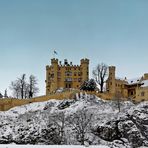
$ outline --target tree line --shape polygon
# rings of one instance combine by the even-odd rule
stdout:
[[[38,81],[36,77],[34,75],[30,75],[28,80],[27,82],[26,74],[22,74],[21,76],[14,81],[12,81],[10,85],[10,89],[12,90],[13,96],[13,97],[18,98],[24,99],[27,98],[32,98],[39,92],[39,88],[37,86],[38,82],[36,81]]]

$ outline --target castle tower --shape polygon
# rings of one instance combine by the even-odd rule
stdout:
[[[51,64],[52,72],[51,70],[52,74],[52,82],[53,82],[51,86],[51,91],[53,91],[57,89],[57,85],[58,81],[57,77],[59,76],[57,76],[58,70],[58,59],[51,59]]]
[[[81,70],[81,75],[82,77],[81,76],[82,82],[88,80],[89,78],[89,60],[87,59],[81,59],[81,66],[80,64]]]
[[[148,80],[148,73],[145,73],[144,76],[144,80]]]
[[[47,64],[46,69],[46,82],[45,80],[46,84],[46,94],[48,94],[48,93],[53,91],[57,89],[57,80],[58,82],[57,78],[58,64],[58,59],[53,58],[52,60],[51,58],[51,66],[48,66]]]
[[[79,89],[81,85],[83,82],[84,81],[89,79],[89,60],[87,59],[83,59],[80,61],[80,65],[73,65],[71,61],[69,64],[67,59],[65,59],[63,65],[62,62],[60,62],[58,64],[58,59],[54,59],[56,58],[52,59],[51,60],[51,65],[46,66],[46,95],[48,95],[59,89],[63,88],[68,89],[72,88]]]
[[[115,66],[109,66],[109,72],[108,85],[108,89],[111,94],[115,94],[115,90],[116,92],[115,87],[115,68],[116,70]]]
[[[49,77],[50,72],[49,74],[50,69],[48,65],[46,67],[46,81],[45,79],[46,87],[46,94],[49,92],[50,88],[50,75]]]

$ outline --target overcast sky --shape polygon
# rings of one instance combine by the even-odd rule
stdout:
[[[116,73],[118,77],[125,77],[129,78],[141,76],[143,73],[148,72],[148,0],[0,0],[0,92],[4,93],[4,89],[9,88],[10,83],[22,74],[26,73],[28,77],[30,74],[34,74],[38,79],[40,90],[40,94],[45,94],[45,65],[50,64],[50,60],[52,57],[52,49],[55,48],[58,53],[57,57],[61,60],[66,58],[76,64],[79,64],[79,60],[86,57],[90,59],[90,75],[91,77],[92,70],[97,64],[103,62],[109,65],[114,65],[118,68]],[[8,89],[8,93],[10,96],[10,92]]]

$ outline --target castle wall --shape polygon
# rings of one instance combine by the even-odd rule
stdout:
[[[47,101],[53,99],[60,100],[69,99],[73,98],[73,95],[78,91],[67,91],[65,92],[53,94],[46,96],[40,96],[35,98],[29,99],[18,99],[12,98],[4,99],[0,99],[0,111],[5,111],[17,106],[19,106],[31,103],[40,102]]]
[[[148,87],[139,87],[141,88],[137,88],[136,91],[136,99],[135,97],[136,101],[139,101],[137,102],[148,100]]]
[[[122,97],[126,98],[130,98],[134,100],[140,102],[138,101],[144,100],[148,100],[148,87],[141,87],[137,85],[139,84],[129,85],[131,84],[127,85],[128,83],[125,78],[125,80],[117,79],[115,77],[115,68],[114,66],[110,66],[109,69],[109,76],[106,82],[106,88],[108,93],[113,95],[114,96],[118,93],[120,93]],[[143,77],[142,76],[142,80],[148,80],[148,73],[145,73]]]

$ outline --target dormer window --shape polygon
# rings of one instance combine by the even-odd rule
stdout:
[[[141,92],[141,96],[145,96],[145,92]]]

